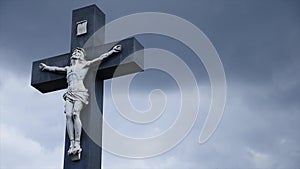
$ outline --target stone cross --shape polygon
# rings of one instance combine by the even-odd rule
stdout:
[[[32,72],[31,85],[42,93],[50,92],[67,88],[66,75],[64,74],[59,74],[40,70],[39,67],[40,63],[62,67],[66,66],[70,64],[71,51],[76,47],[83,47],[87,40],[98,30],[105,25],[105,15],[95,4],[90,6],[84,7],[79,9],[73,10],[72,17],[71,44],[70,52],[49,58],[36,61],[32,63]],[[104,60],[94,73],[95,81],[94,89],[90,90],[89,88],[94,85],[87,85],[88,91],[96,91],[93,93],[89,93],[91,97],[97,98],[95,103],[91,98],[91,102],[82,109],[81,116],[84,116],[85,120],[88,124],[84,124],[82,125],[92,129],[94,126],[88,122],[92,120],[90,115],[95,107],[99,108],[103,113],[103,83],[105,79],[109,79],[116,76],[119,76],[142,71],[143,69],[143,56],[132,56],[133,53],[144,48],[135,38],[130,38],[117,42],[113,42],[108,44],[104,44],[104,31],[102,36],[97,38],[97,44],[102,44],[98,46],[93,46],[93,53],[86,52],[89,60],[98,57],[102,54],[109,51],[113,46],[117,44],[122,46],[122,51]],[[81,145],[83,150],[79,161],[73,161],[67,154],[70,141],[66,133],[65,142],[64,169],[101,169],[101,159],[102,151],[101,144],[99,147],[99,142],[95,143],[84,130],[82,130],[81,141]],[[102,139],[102,119],[99,123],[100,127],[95,130],[93,130],[98,132],[100,143]],[[134,58],[129,59],[126,63],[121,62],[129,56]],[[117,67],[121,70],[117,75],[114,73]]]

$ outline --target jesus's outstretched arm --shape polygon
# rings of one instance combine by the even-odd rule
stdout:
[[[86,66],[89,66],[95,63],[99,63],[100,64],[102,60],[106,58],[114,53],[116,53],[120,52],[122,48],[121,45],[117,45],[112,48],[114,49],[112,49],[108,52],[103,54],[97,58],[93,60],[89,61],[87,61]]]
[[[63,67],[49,66],[43,63],[40,63],[39,67],[42,71],[46,71],[44,70],[55,72],[55,71],[62,72],[66,72],[67,71],[67,67]]]

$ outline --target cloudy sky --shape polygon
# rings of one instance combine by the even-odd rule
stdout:
[[[198,144],[198,138],[209,109],[211,95],[209,79],[203,64],[187,46],[171,38],[155,35],[142,35],[136,36],[145,48],[161,48],[175,53],[190,67],[196,78],[200,94],[200,109],[194,127],[183,141],[167,153],[151,158],[138,160],[119,157],[104,151],[102,162],[103,168],[172,168],[189,169],[210,168],[250,168],[295,169],[300,167],[300,90],[296,88],[300,86],[300,47],[300,0],[266,0],[262,1],[232,0],[228,1],[214,0],[175,0],[171,1],[111,0],[98,1],[60,0],[47,1],[33,0],[20,1],[14,0],[0,0],[0,95],[0,169],[39,168],[62,168],[65,127],[65,118],[63,112],[63,90],[42,94],[30,86],[31,72],[31,62],[70,51],[71,11],[95,3],[106,15],[106,23],[123,16],[139,12],[161,12],[176,15],[192,23],[205,33],[217,50],[224,67],[227,83],[227,97],[225,111],[221,122],[213,136],[204,144]],[[154,89],[162,89],[168,98],[164,115],[156,122],[145,125],[130,123],[118,114],[111,98],[111,81],[105,81],[105,105],[104,110],[106,119],[114,128],[123,133],[135,137],[148,137],[157,135],[173,124],[177,115],[179,91],[175,80],[165,73],[155,70],[149,70],[136,75],[130,89],[132,102],[137,109],[144,110],[149,109],[148,95]]]

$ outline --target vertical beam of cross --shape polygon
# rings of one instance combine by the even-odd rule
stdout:
[[[77,47],[83,47],[85,43],[88,39],[93,41],[96,44],[103,44],[99,46],[94,46],[93,55],[88,55],[88,61],[107,51],[117,44],[122,44],[122,52],[109,58],[103,62],[91,76],[87,76],[86,81],[94,81],[95,85],[91,85],[96,89],[90,90],[90,85],[85,85],[89,91],[95,91],[97,92],[90,92],[90,98],[92,97],[97,98],[96,104],[92,98],[90,103],[82,109],[81,115],[82,121],[87,122],[86,124],[83,124],[83,129],[92,129],[94,132],[98,132],[96,142],[88,136],[85,130],[83,130],[81,137],[82,150],[81,160],[75,162],[71,160],[67,153],[69,145],[69,139],[66,133],[65,142],[64,169],[101,169],[101,159],[102,151],[101,147],[102,135],[102,118],[97,125],[91,124],[89,123],[93,117],[91,115],[94,109],[99,109],[102,113],[103,107],[103,85],[104,79],[108,79],[114,76],[114,72],[117,67],[122,67],[122,72],[117,76],[125,75],[131,73],[139,72],[143,70],[143,61],[142,56],[138,56],[130,55],[135,52],[144,48],[135,38],[131,38],[120,41],[107,44],[104,44],[104,31],[101,37],[93,37],[92,35],[105,24],[105,15],[96,5],[93,5],[78,9],[72,11],[71,47],[70,51]],[[58,74],[51,72],[43,72],[39,70],[39,64],[44,63],[48,65],[53,65],[63,67],[70,64],[70,53],[66,53],[61,55],[33,62],[32,67],[32,74],[31,85],[41,92],[44,93],[67,88],[66,78],[64,74]],[[121,63],[128,56],[132,57],[129,62]],[[134,58],[139,57],[139,60]]]

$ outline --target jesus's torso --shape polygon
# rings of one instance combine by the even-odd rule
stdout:
[[[89,68],[84,66],[86,65],[78,63],[77,64],[67,67],[67,76],[68,90],[75,91],[87,91],[87,90],[84,85],[83,81],[87,73],[88,69]]]

